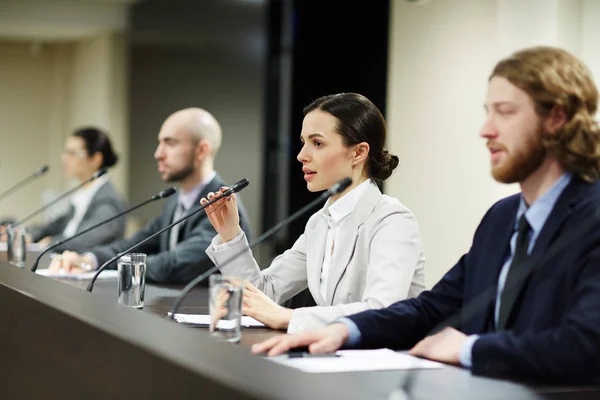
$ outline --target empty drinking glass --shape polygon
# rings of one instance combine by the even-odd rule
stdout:
[[[118,259],[118,303],[130,307],[138,309],[142,309],[144,305],[145,277],[146,267],[146,254],[142,253],[127,254]]]
[[[210,324],[210,331],[212,335],[218,339],[233,342],[239,342],[241,338],[242,295],[245,283],[243,279],[235,277],[218,275],[211,275],[209,279],[209,298]]]
[[[26,244],[26,233],[25,228],[18,226],[14,227],[9,227],[7,231],[7,258],[10,263],[19,267],[23,268],[25,267],[26,255],[27,251]]]

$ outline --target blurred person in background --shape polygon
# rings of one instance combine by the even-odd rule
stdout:
[[[122,198],[116,191],[110,180],[108,173],[85,185],[70,197],[70,204],[66,213],[58,215],[48,223],[27,228],[29,241],[49,245],[86,229],[124,210],[126,206]],[[62,156],[62,164],[66,176],[80,183],[84,182],[100,169],[113,167],[117,163],[118,158],[114,151],[109,137],[99,129],[92,127],[85,127],[75,131],[72,135],[67,138]],[[95,229],[56,248],[56,251],[71,250],[78,251],[89,246],[89,243],[108,244],[123,237],[125,230],[125,218],[120,218]]]
[[[214,161],[222,140],[221,126],[211,113],[201,108],[187,108],[174,113],[167,118],[162,125],[158,135],[158,145],[154,154],[159,172],[163,181],[179,185],[178,195],[171,196],[164,205],[162,214],[154,219],[144,228],[129,238],[117,241],[109,245],[98,246],[90,240],[85,253],[67,251],[51,263],[50,269],[56,272],[62,270],[67,273],[82,273],[86,270],[79,267],[84,264],[96,269],[115,255],[142,241],[185,215],[192,213],[200,207],[200,199],[210,192],[216,192],[226,184],[214,169]],[[150,281],[160,283],[186,283],[212,266],[204,253],[216,233],[205,213],[201,211],[140,247],[135,251],[147,254],[146,278]],[[247,236],[251,235],[250,223],[245,208],[240,205],[238,217],[242,228]]]

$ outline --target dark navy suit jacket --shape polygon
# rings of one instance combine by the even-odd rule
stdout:
[[[472,370],[475,374],[523,380],[536,380],[577,383],[600,383],[600,223],[596,212],[600,203],[600,183],[586,183],[574,177],[559,198],[541,231],[528,260],[534,266],[531,273],[520,286],[520,295],[511,312],[506,331],[495,331],[493,321],[493,312],[498,278],[503,263],[509,253],[509,241],[513,232],[520,196],[516,195],[501,200],[486,213],[475,234],[471,249],[459,261],[434,287],[415,298],[398,302],[385,309],[367,311],[349,317],[361,331],[360,347],[408,349],[453,315],[457,320],[455,326],[467,335],[480,334],[472,349]]]

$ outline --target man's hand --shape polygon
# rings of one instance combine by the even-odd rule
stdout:
[[[326,353],[333,352],[342,347],[349,337],[349,333],[348,328],[343,324],[339,323],[335,323],[323,328],[312,331],[307,331],[290,335],[284,335],[273,337],[262,342],[252,345],[252,353],[256,354],[268,352],[268,356],[275,356],[286,352],[294,348],[308,346],[309,353]]]
[[[409,352],[411,355],[449,364],[460,365],[460,350],[467,336],[461,332],[455,329],[447,327],[437,334],[425,338],[416,344]]]
[[[83,256],[75,252],[69,251],[64,251],[61,256],[54,259],[49,266],[49,270],[55,273],[60,273],[61,269],[63,273],[72,274],[84,273],[88,271],[79,267],[84,263],[92,265],[92,259],[88,256]]]

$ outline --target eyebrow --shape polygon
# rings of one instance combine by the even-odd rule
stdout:
[[[311,138],[317,137],[324,138],[325,140],[325,136],[321,135],[323,134],[318,133],[315,133],[308,135],[308,139],[313,139]],[[300,135],[300,139],[302,140],[303,139],[302,135]]]
[[[510,101],[499,101],[491,104],[492,107],[496,107],[504,105],[515,105],[515,103]],[[483,106],[486,111],[488,109],[487,104],[484,104]]]

